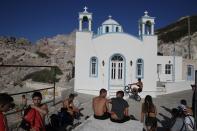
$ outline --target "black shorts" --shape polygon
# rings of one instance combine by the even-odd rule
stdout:
[[[101,116],[98,116],[94,114],[94,118],[96,119],[103,120],[108,119],[110,117],[110,113],[106,112]]]
[[[128,116],[124,116],[124,118],[122,119],[116,119],[118,120],[110,118],[111,121],[117,123],[122,123],[126,122],[130,120],[130,117]]]
[[[138,88],[138,92],[142,92],[142,88]]]
[[[157,127],[157,118],[155,117],[146,117],[145,122],[145,124],[146,126]]]

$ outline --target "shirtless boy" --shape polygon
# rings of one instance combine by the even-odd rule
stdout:
[[[110,117],[110,113],[108,111],[109,107],[108,104],[108,100],[106,98],[107,94],[107,90],[103,89],[101,89],[100,92],[99,96],[93,98],[92,105],[94,113],[94,118],[97,119],[104,120],[109,118]]]

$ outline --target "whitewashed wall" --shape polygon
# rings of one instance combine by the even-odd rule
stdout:
[[[162,67],[161,74],[159,74],[159,77],[157,74],[157,80],[158,82],[160,77],[160,81],[164,81],[162,82],[168,81],[172,81],[172,75],[174,74],[165,74],[165,65],[168,64],[172,64],[173,66],[173,56],[157,56],[157,60],[156,58],[157,64],[161,64]],[[181,81],[182,79],[182,57],[176,56],[175,59],[175,81]]]
[[[156,91],[156,81],[157,77],[156,70],[157,66],[156,62],[157,56],[157,36],[143,36],[143,40],[139,40],[139,39],[128,34],[122,33],[110,33],[103,35],[97,37],[92,39],[92,32],[76,32],[76,48],[75,71],[75,90],[82,93],[93,94],[97,95],[99,90],[102,88],[109,89],[109,60],[112,55],[117,54],[121,54],[125,59],[126,64],[125,85],[137,81],[136,76],[136,60],[141,57],[144,61],[144,77],[142,80],[144,84],[144,92],[151,92]],[[89,77],[90,63],[90,58],[95,55],[98,59],[98,77]],[[102,62],[104,60],[105,64],[106,65],[102,66]],[[131,67],[130,63],[131,59],[133,63]]]
[[[193,80],[192,79],[193,83],[195,79],[195,70],[197,70],[197,60],[195,60],[183,59],[182,67],[183,65],[182,69],[183,67],[182,71],[183,70],[182,74],[183,80],[187,80],[187,70],[188,72],[187,67],[188,65],[192,65],[194,67]]]

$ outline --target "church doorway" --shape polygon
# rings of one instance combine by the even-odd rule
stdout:
[[[117,87],[122,87],[124,86],[125,76],[125,60],[123,56],[119,54],[116,54],[112,56],[110,60],[110,75],[109,73],[110,80],[109,82],[110,88]]]

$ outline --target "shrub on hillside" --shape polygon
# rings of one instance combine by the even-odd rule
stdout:
[[[49,58],[46,54],[38,51],[36,51],[36,55],[37,53],[39,57],[44,58]]]
[[[32,43],[30,42],[28,42],[30,41],[25,38],[19,38],[15,40],[15,43],[18,45],[28,45]]]
[[[52,73],[55,69],[56,74],[58,75],[62,75],[63,73],[59,67],[57,66],[53,67],[55,68],[51,68]]]
[[[27,75],[23,78],[23,81],[28,79],[32,79],[32,81],[40,82],[49,83],[53,83],[54,81],[57,82],[60,80],[56,78],[56,76],[54,78],[54,68],[56,72],[56,75],[59,75],[63,74],[61,70],[60,71],[59,67],[55,66],[57,67],[50,69],[52,70],[46,69],[45,69],[38,71],[32,73]]]

